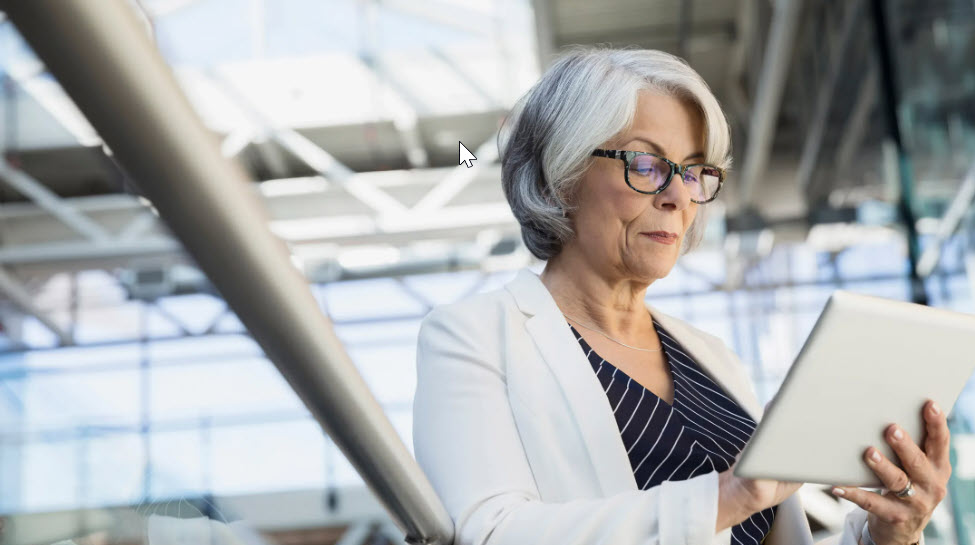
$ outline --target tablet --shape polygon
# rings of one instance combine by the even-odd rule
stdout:
[[[921,411],[928,397],[949,414],[975,367],[975,315],[839,290],[833,292],[780,387],[740,456],[734,474],[741,477],[771,479],[830,485],[876,488],[885,487],[863,459],[863,452],[871,445],[900,467],[899,459],[884,439],[883,432],[890,423],[898,423],[923,450],[925,427]]]

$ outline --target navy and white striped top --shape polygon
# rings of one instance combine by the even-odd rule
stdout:
[[[665,481],[681,481],[713,471],[721,472],[728,469],[753,433],[756,424],[721,387],[709,378],[681,345],[663,330],[657,320],[652,321],[662,345],[674,383],[673,405],[668,404],[596,353],[570,323],[572,331],[586,354],[610,401],[639,489],[647,490]],[[744,545],[759,545],[770,531],[778,505],[757,513],[732,528],[732,543]]]

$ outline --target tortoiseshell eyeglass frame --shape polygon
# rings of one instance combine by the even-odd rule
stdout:
[[[633,190],[643,194],[656,194],[665,190],[669,185],[675,174],[680,174],[682,181],[688,168],[699,166],[703,166],[715,169],[719,174],[719,180],[718,187],[710,198],[704,201],[699,201],[692,198],[691,201],[701,205],[713,201],[720,191],[726,176],[726,171],[719,167],[705,163],[696,163],[685,165],[680,165],[671,161],[665,157],[653,153],[636,151],[595,149],[591,156],[604,157],[623,160],[624,166],[624,175],[627,185]],[[636,188],[629,180],[629,165],[639,155],[650,155],[666,162],[670,167],[670,172],[665,183],[658,189],[654,191],[647,191]]]

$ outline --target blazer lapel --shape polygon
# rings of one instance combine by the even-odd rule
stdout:
[[[536,345],[542,357],[563,390],[566,402],[585,442],[593,469],[599,480],[600,487],[605,495],[638,488],[632,470],[610,403],[587,358],[580,348],[554,299],[536,273],[524,267],[506,286],[521,311],[527,315],[526,328]],[[716,353],[706,341],[681,321],[667,315],[648,304],[648,311],[674,339],[679,342],[717,384],[721,385],[754,418],[759,410],[748,389],[730,367],[725,355]]]
[[[609,401],[599,381],[550,293],[537,275],[524,267],[506,287],[513,295],[521,311],[529,315],[526,326],[539,351],[564,393],[566,402],[587,447],[589,457],[603,494],[608,495],[621,491],[638,489]]]

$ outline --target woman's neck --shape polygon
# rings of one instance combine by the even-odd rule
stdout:
[[[607,271],[600,271],[564,252],[548,261],[540,277],[562,312],[572,319],[597,327],[606,334],[621,339],[638,338],[647,331],[648,326],[652,331],[651,318],[644,302],[648,285],[620,276],[613,276]]]

